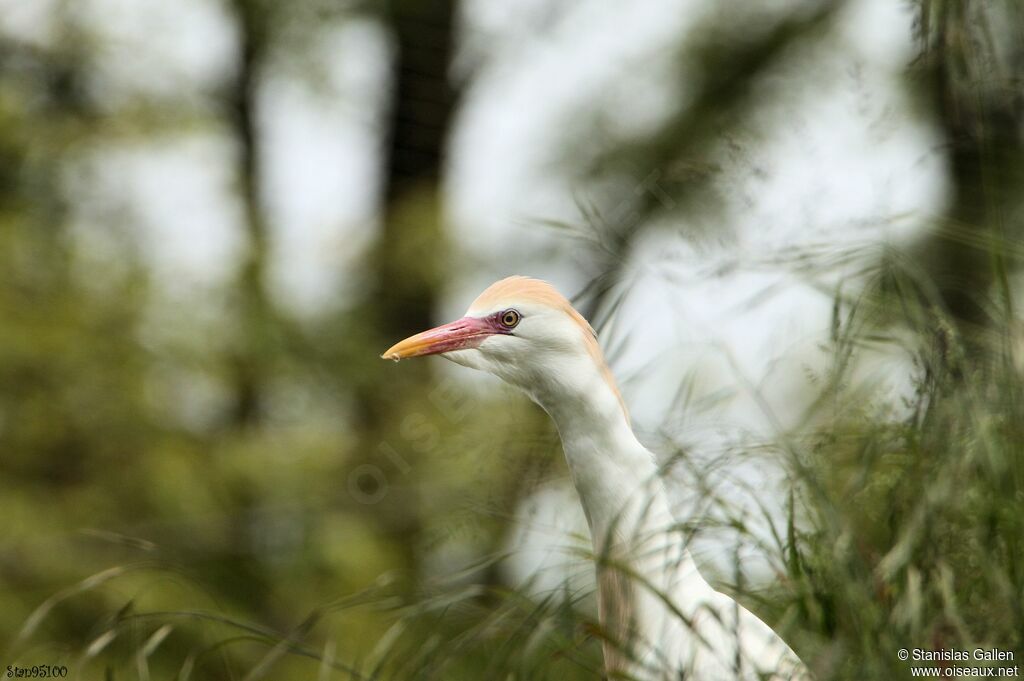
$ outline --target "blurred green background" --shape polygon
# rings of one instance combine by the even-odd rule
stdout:
[[[565,473],[556,434],[542,413],[516,394],[430,361],[394,366],[377,358],[390,343],[459,313],[484,284],[513,272],[553,278],[597,325],[643,434],[667,458],[696,446],[690,427],[722,400],[694,367],[692,338],[646,347],[647,328],[697,327],[680,309],[691,295],[715,304],[719,296],[694,282],[721,282],[723,299],[747,301],[703,321],[741,337],[788,325],[806,307],[778,303],[776,270],[814,294],[823,329],[785,370],[801,377],[799,414],[774,422],[771,413],[793,399],[770,374],[750,376],[752,401],[769,425],[742,447],[766,452],[790,477],[774,542],[757,545],[770,569],[755,585],[720,564],[717,581],[784,634],[821,680],[910,678],[898,648],[994,647],[1024,653],[1024,395],[1019,267],[1024,250],[1024,10],[1017,2],[817,0],[728,8],[697,0],[614,8],[591,1],[540,1],[502,10],[487,2],[190,0],[179,5],[137,0],[4,0],[0,5],[0,615],[1,665],[65,664],[73,678],[312,679],[588,679],[600,674],[599,634],[585,584],[531,591],[506,561],[525,499]],[[902,356],[906,390],[882,394],[855,369],[860,356],[884,347]],[[737,366],[753,371],[757,349],[738,347]],[[587,539],[571,533],[555,540],[568,556]]]

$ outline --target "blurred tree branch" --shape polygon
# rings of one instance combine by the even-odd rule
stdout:
[[[595,176],[626,177],[621,185],[629,190],[617,194],[595,211],[600,249],[594,251],[595,264],[592,284],[584,294],[587,317],[600,319],[607,303],[607,295],[620,278],[633,244],[663,215],[684,212],[695,197],[708,198],[702,191],[707,189],[716,169],[708,160],[714,150],[728,139],[730,127],[738,125],[752,108],[752,87],[774,67],[781,55],[799,41],[822,34],[846,4],[845,0],[824,0],[809,11],[805,8],[793,11],[768,30],[759,31],[752,40],[746,34],[721,36],[714,31],[694,46],[688,43],[680,48],[679,60],[693,60],[702,74],[697,92],[662,122],[653,134],[607,150],[596,158],[589,171]]]

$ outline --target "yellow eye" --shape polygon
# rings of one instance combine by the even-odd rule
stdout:
[[[516,326],[521,319],[521,314],[512,308],[501,313],[500,320],[502,325],[508,328],[512,328]]]

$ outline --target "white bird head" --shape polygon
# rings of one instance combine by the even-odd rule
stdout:
[[[595,380],[611,390],[625,413],[625,408],[597,341],[595,332],[583,316],[548,282],[521,276],[511,276],[493,284],[477,297],[462,318],[402,340],[387,350],[381,358],[395,360],[437,354],[464,366],[488,372],[525,391],[543,406],[547,407],[549,396],[565,399],[587,394],[596,387]]]

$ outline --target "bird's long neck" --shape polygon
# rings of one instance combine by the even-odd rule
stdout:
[[[693,615],[709,588],[699,573],[678,532],[654,457],[636,438],[604,367],[580,365],[563,374],[573,377],[572,383],[539,382],[530,395],[548,412],[557,425],[570,472],[588,521],[598,563],[599,606],[603,625],[618,639],[643,637],[649,650],[663,636],[670,636],[683,646],[688,633],[680,630],[678,618],[664,603],[668,597],[679,611]],[[631,668],[620,652],[606,648],[605,655],[610,672]]]
[[[612,395],[599,385],[595,385],[593,391],[578,397],[579,402],[565,401],[555,406],[545,407],[557,426],[568,466],[595,540],[607,534],[613,524],[624,520],[620,515],[629,500],[641,488],[645,488],[656,497],[663,497],[656,463],[650,453],[637,440],[624,414]]]
[[[608,533],[612,525],[627,520],[621,515],[629,510],[639,493],[643,492],[649,504],[647,525],[653,522],[672,523],[663,488],[658,477],[658,468],[654,457],[635,437],[615,387],[606,369],[587,358],[581,358],[560,375],[537,381],[531,391],[531,397],[546,410],[557,426],[572,479],[582,502],[595,541]]]

